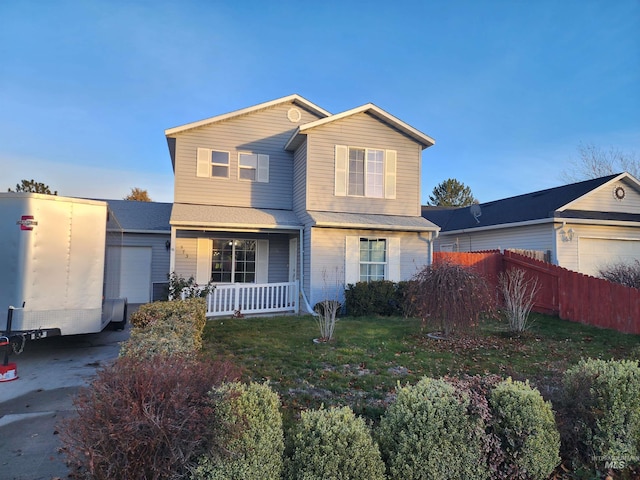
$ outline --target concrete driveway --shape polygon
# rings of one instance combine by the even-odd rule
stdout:
[[[72,399],[80,387],[88,385],[98,368],[109,364],[118,356],[120,343],[129,336],[129,325],[124,331],[105,331],[101,333],[50,338],[27,342],[23,352],[19,355],[11,355],[8,360],[17,364],[18,379],[0,383],[0,480],[47,480],[68,478],[69,470],[66,465],[66,458],[59,450],[62,446],[58,432],[58,426],[62,419],[74,413]],[[5,358],[2,353],[0,363]]]

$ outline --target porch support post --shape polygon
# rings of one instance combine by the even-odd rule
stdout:
[[[176,232],[176,228],[172,226],[171,228],[170,241],[170,261],[169,274],[173,273],[175,270],[175,254]]]

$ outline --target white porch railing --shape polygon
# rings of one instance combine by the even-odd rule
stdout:
[[[284,282],[280,283],[254,284],[247,283],[223,284],[216,285],[207,298],[207,317],[232,315],[236,312],[243,314],[259,314],[263,313],[298,312],[299,308],[299,297],[298,282]]]

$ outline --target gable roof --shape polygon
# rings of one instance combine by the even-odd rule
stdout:
[[[284,103],[295,103],[305,108],[322,117],[326,117],[331,115],[329,112],[307,100],[298,94],[294,94],[238,110],[183,125],[170,128],[165,130],[165,136],[168,137],[191,129],[200,127],[242,115],[245,115],[260,110],[275,106]]]
[[[427,148],[435,144],[435,140],[382,109],[371,103],[367,104],[305,124],[299,126],[293,134],[285,146],[285,150],[294,150],[303,140],[301,136],[307,133],[312,129],[333,122],[361,113],[367,113],[383,122],[388,124],[405,134],[421,145],[423,149]]]
[[[570,206],[576,201],[588,194],[620,179],[628,179],[640,187],[640,182],[627,173],[620,173],[512,197],[485,203],[479,205],[481,214],[475,218],[470,207],[447,209],[426,206],[422,206],[422,216],[440,226],[442,233],[508,224],[548,220],[554,218],[583,218],[602,219],[602,212],[590,212],[570,210]],[[630,214],[614,214],[606,213],[606,219],[616,220],[628,220],[637,221],[638,215]]]
[[[172,203],[151,202],[145,202],[125,200],[102,200],[108,203],[109,207],[115,218],[116,225],[120,227],[123,231],[131,233],[170,233],[171,229],[169,221],[172,207]]]

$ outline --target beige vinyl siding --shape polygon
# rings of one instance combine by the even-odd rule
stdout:
[[[404,134],[366,113],[361,113],[317,127],[308,133],[307,154],[307,191],[306,208],[310,210],[416,216],[420,216],[420,175],[422,151],[419,145]],[[396,188],[396,199],[374,198],[335,195],[335,145],[397,151]]]
[[[624,181],[615,182],[587,195],[583,198],[570,205],[569,209],[574,210],[597,211],[608,212],[631,213],[640,213],[640,194],[631,183]],[[625,191],[625,196],[623,200],[619,200],[614,197],[614,190],[618,187],[623,187]]]
[[[307,185],[307,180],[306,176],[307,170],[307,140],[305,140],[296,150],[294,154],[293,197],[293,209],[296,214],[298,214],[304,211],[306,207]]]
[[[569,241],[563,241],[558,237],[558,264],[566,268],[576,271],[582,271],[579,258],[582,239],[603,239],[635,241],[640,240],[640,228],[636,227],[627,227],[607,226],[576,224],[567,223],[564,227],[566,231],[573,229],[573,239]],[[640,250],[637,255],[640,259]]]
[[[553,259],[555,248],[554,244],[552,223],[545,224],[506,228],[482,231],[471,231],[460,234],[441,234],[436,241],[435,251],[452,250],[452,249],[444,247],[453,245],[453,250],[463,252],[491,250],[496,249],[520,249],[546,251],[551,250]]]
[[[176,238],[175,253],[175,274],[186,279],[190,278],[192,275],[195,279],[196,274],[197,256],[197,236],[184,237],[184,232],[178,232],[180,236]]]
[[[400,280],[408,280],[428,263],[428,233],[398,232],[340,229],[312,228],[310,246],[313,251],[313,257],[310,261],[310,266],[306,276],[311,278],[311,286],[304,284],[311,306],[320,301],[335,288],[337,274],[340,289],[342,289],[345,276],[346,237],[353,236],[372,238],[394,238],[400,240]],[[328,291],[324,284],[323,277],[325,271],[326,275]],[[309,251],[309,246],[305,245],[305,250]]]
[[[288,120],[287,113],[293,104],[286,103],[248,114],[189,130],[176,134],[175,197],[175,202],[214,205],[292,209],[293,154],[284,150],[284,146],[299,124],[316,120],[318,117],[300,107],[296,106],[302,114],[301,121],[294,123]],[[204,178],[196,176],[197,158],[197,151],[198,147],[230,152],[229,178]],[[268,182],[239,181],[238,176],[238,152],[269,155],[269,171]]]

